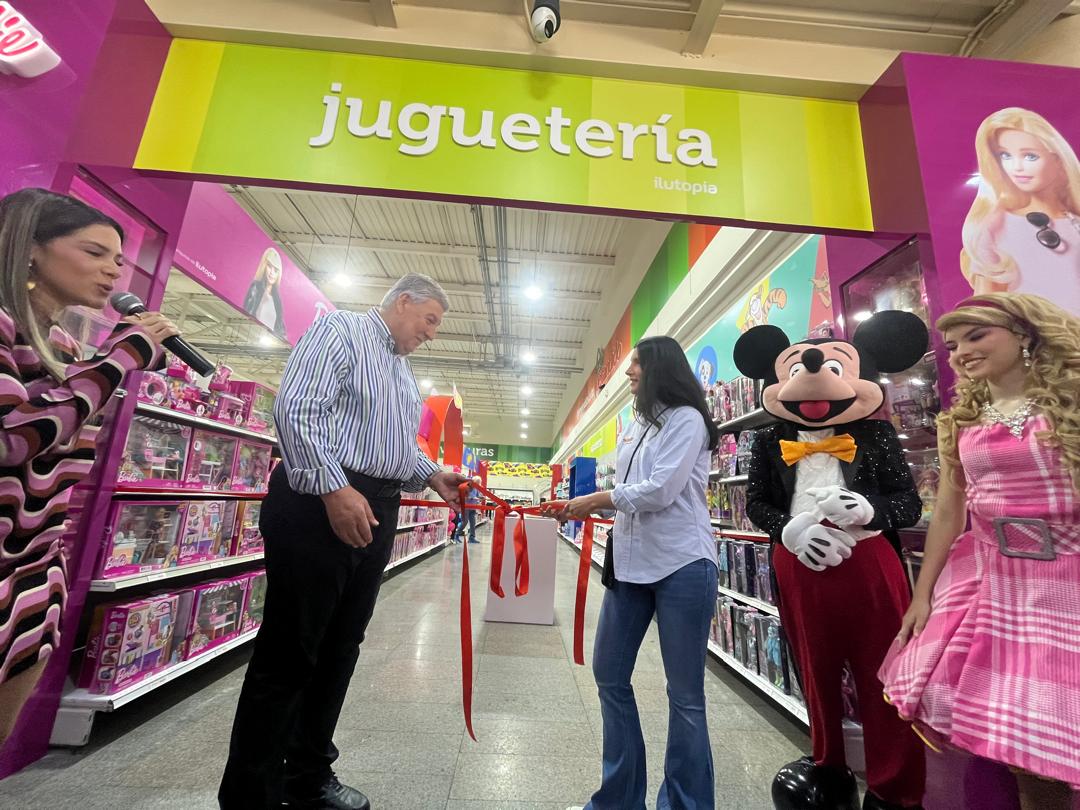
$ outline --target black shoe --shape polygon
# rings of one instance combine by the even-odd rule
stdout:
[[[356,789],[341,783],[335,775],[331,774],[321,787],[312,794],[301,797],[289,796],[285,804],[290,808],[296,808],[302,810],[370,810],[371,806],[367,797]]]
[[[905,807],[905,806],[885,801],[869,791],[867,791],[864,797],[863,806],[863,810],[922,810],[921,806],[915,806]]]
[[[778,810],[859,810],[858,788],[853,772],[847,768],[837,768],[817,765],[811,757],[804,757],[783,767],[774,779],[771,790],[774,807]]]

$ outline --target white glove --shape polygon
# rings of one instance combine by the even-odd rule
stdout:
[[[784,527],[782,534],[782,541],[785,547],[810,569],[818,572],[824,571],[826,567],[835,567],[850,557],[857,540],[843,531],[822,525],[819,521],[820,517],[813,513],[805,512],[797,515]]]
[[[805,493],[815,500],[822,518],[840,527],[861,527],[871,522],[876,514],[874,508],[864,496],[840,486],[809,488]]]

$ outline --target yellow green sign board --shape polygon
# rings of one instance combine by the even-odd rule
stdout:
[[[844,102],[351,54],[179,39],[173,41],[134,165],[140,169],[518,201],[732,219],[820,228],[873,229],[857,104]]]
[[[577,455],[594,458],[600,458],[614,451],[617,445],[617,420],[613,418],[599,430],[588,438]]]

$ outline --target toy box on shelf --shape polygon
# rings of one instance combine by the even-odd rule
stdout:
[[[172,593],[131,602],[99,606],[95,612],[90,628],[78,686],[98,694],[110,694],[134,684],[168,664],[174,638],[174,632],[178,609],[178,596]]]
[[[118,473],[118,483],[128,487],[151,488],[180,488],[184,486],[186,464],[192,432],[190,428],[163,420],[136,414],[132,419]]]
[[[745,416],[758,408],[760,389],[758,381],[743,377],[738,377],[728,382],[719,382],[712,385],[707,385],[705,390],[707,406],[716,421],[722,423]]]
[[[268,445],[247,441],[240,441],[237,448],[235,467],[233,471],[231,487],[232,491],[249,492],[267,492],[272,459],[272,449]]]
[[[168,568],[178,564],[179,556],[178,538],[187,505],[178,501],[145,501],[136,503],[117,502],[112,505],[102,556],[97,575],[104,578],[116,578]]]
[[[785,694],[791,694],[789,666],[787,656],[787,646],[783,636],[779,619],[768,615],[758,615],[754,617],[757,624],[758,652],[758,673]]]
[[[174,410],[193,414],[202,417],[208,415],[209,411],[206,393],[195,384],[196,376],[193,370],[179,358],[173,357],[165,373],[165,378],[168,389],[168,407]]]
[[[264,550],[264,540],[259,527],[259,519],[262,505],[260,501],[241,501],[237,506],[237,520],[231,552],[233,556],[242,556],[257,553]]]
[[[273,436],[275,432],[273,417],[273,413],[276,396],[274,389],[254,382],[240,381],[231,381],[230,386],[230,393],[240,399],[243,404],[243,421],[249,430]]]
[[[235,438],[202,430],[195,430],[192,435],[190,451],[185,476],[185,488],[219,492],[230,490],[238,452],[239,441]]]
[[[233,545],[233,538],[236,525],[236,501],[192,501],[187,504],[187,512],[179,546],[179,564],[184,565],[227,557]]]
[[[223,644],[240,634],[242,625],[242,614],[249,577],[244,576],[205,584],[181,593],[180,616],[187,621],[182,628],[178,625],[178,630],[184,630],[182,658],[186,660],[202,652]]]
[[[244,423],[245,406],[243,400],[230,392],[230,379],[232,372],[232,368],[226,365],[220,365],[215,370],[208,387],[208,392],[206,396],[210,418],[228,424],[239,426]]]
[[[256,629],[262,624],[264,612],[267,586],[267,579],[265,570],[261,569],[251,573],[247,576],[246,597],[243,614],[241,632],[246,633]]]

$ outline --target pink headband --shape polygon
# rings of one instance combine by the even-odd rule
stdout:
[[[1025,319],[1014,314],[997,302],[976,296],[972,296],[961,301],[956,305],[956,309],[963,308],[987,308],[996,310],[1002,312],[1008,316],[1024,329],[1028,336],[1033,338],[1038,334],[1037,331],[1031,323]]]

